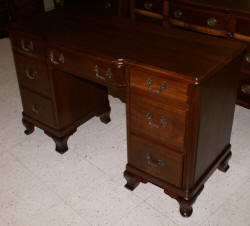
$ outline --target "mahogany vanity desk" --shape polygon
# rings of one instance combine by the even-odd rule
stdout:
[[[141,182],[150,182],[164,189],[165,193],[178,200],[180,204],[180,211],[183,216],[190,216],[192,212],[192,205],[202,190],[205,182],[217,168],[224,172],[229,168],[228,163],[231,156],[230,139],[238,81],[237,75],[240,69],[243,54],[245,47],[240,43],[201,35],[172,28],[165,28],[123,19],[86,17],[79,13],[68,10],[59,9],[49,13],[11,24],[9,28],[12,44],[23,107],[23,122],[26,128],[25,134],[32,133],[36,125],[55,140],[57,152],[64,153],[67,149],[67,139],[82,124],[94,116],[99,116],[102,122],[106,123],[110,121],[109,115],[110,109],[108,98],[107,87],[112,87],[126,93],[128,163],[124,175],[127,181],[126,187],[132,190]]]

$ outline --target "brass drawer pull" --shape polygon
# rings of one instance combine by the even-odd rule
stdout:
[[[148,77],[147,82],[148,87],[151,92],[158,94],[160,94],[162,91],[167,90],[167,84],[165,80],[160,88],[160,90],[153,89],[152,86],[152,79],[151,81],[150,77]]]
[[[30,69],[27,68],[25,71],[26,77],[31,80],[34,80],[38,78],[38,72],[34,71],[31,75],[30,70]]]
[[[217,24],[217,19],[215,18],[208,18],[207,23],[208,26],[211,27],[215,27]]]
[[[148,163],[148,165],[152,166],[156,168],[163,167],[165,166],[165,164],[164,160],[153,160],[151,155],[148,153],[146,153],[146,159]]]
[[[152,120],[152,115],[149,111],[147,114],[147,116],[148,124],[153,127],[156,128],[160,128],[161,125],[164,129],[165,127],[166,129],[167,123],[166,119],[163,115],[160,119],[160,123],[159,125],[155,123],[154,123],[150,120]]]
[[[94,70],[97,78],[98,78],[102,80],[106,80],[107,78],[110,79],[112,78],[112,71],[109,67],[106,72],[106,76],[105,77],[100,75],[99,70],[99,69],[98,65],[95,65]]]
[[[250,95],[250,85],[248,84],[243,84],[241,87],[241,91],[246,94],[249,95]]]
[[[144,8],[148,10],[150,10],[151,9],[153,5],[150,1],[146,1],[144,4]]]
[[[247,53],[245,56],[245,58],[248,64],[249,62],[250,64],[250,53]]]
[[[59,57],[58,61],[54,60],[54,55],[53,51],[50,51],[50,59],[51,63],[55,65],[59,65],[60,63],[64,63],[64,55],[61,53]]]
[[[181,17],[183,14],[184,13],[180,10],[178,9],[174,11],[174,17],[178,19],[178,18],[182,18]]]
[[[30,43],[26,46],[24,41],[22,38],[21,43],[21,47],[24,51],[29,52],[34,51],[34,46],[32,41],[30,41]]]
[[[34,104],[32,104],[32,112],[36,113],[34,114],[39,114],[39,111],[36,105]]]

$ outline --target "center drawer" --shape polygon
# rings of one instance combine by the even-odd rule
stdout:
[[[130,149],[128,152],[128,164],[129,164],[153,176],[161,179],[167,182],[176,186],[180,187],[182,183],[183,159],[182,155],[172,152],[158,145],[152,143],[133,135],[130,135]]]
[[[106,61],[97,57],[90,56],[88,55],[80,54],[66,50],[60,50],[51,48],[48,53],[49,55],[50,63],[55,67],[69,73],[77,75],[84,78],[103,85],[112,87],[117,88],[126,86],[125,74],[125,70],[123,66],[121,66],[122,62],[118,60],[115,62]]]
[[[146,99],[138,95],[131,94],[130,99],[130,125],[131,131],[135,134],[141,135],[154,141],[175,149],[179,151],[183,151],[184,147],[185,127],[187,119],[187,112],[176,108],[165,106],[157,102]]]

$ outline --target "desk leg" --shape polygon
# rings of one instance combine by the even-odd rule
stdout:
[[[46,134],[51,137],[54,141],[56,145],[56,148],[55,149],[58,153],[63,154],[68,150],[68,146],[67,143],[70,136],[73,135],[74,132],[76,132],[76,128],[75,130],[69,133],[69,134],[62,137],[58,137],[49,133],[45,131],[45,135]]]
[[[105,112],[99,116],[99,117],[102,123],[103,122],[105,124],[109,123],[111,121],[110,114],[111,110],[110,110],[106,112]]]
[[[227,172],[229,168],[229,160],[230,160],[232,156],[232,152],[230,151],[229,155],[226,156],[226,157],[221,163],[218,167],[219,170],[223,172]]]
[[[26,129],[24,132],[26,135],[29,135],[34,132],[34,125],[31,123],[23,119],[22,122]]]

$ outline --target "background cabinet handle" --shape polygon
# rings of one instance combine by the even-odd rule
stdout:
[[[174,17],[176,18],[180,18],[183,14],[181,10],[178,9],[174,11]]]
[[[30,43],[26,46],[24,41],[22,38],[21,43],[21,47],[24,51],[29,52],[34,51],[34,46],[32,41],[30,41]]]
[[[146,1],[144,4],[144,8],[148,10],[150,10],[151,9],[153,5],[150,1]]]
[[[148,162],[148,165],[152,166],[156,168],[162,167],[166,165],[165,164],[164,160],[153,160],[150,154],[148,153],[146,153],[146,158]]]
[[[30,71],[31,70],[27,68],[25,71],[26,77],[30,79],[30,80],[34,80],[38,78],[38,72],[34,71],[31,75]]]
[[[152,79],[151,81],[150,77],[148,77],[147,82],[148,87],[151,92],[158,94],[160,94],[162,91],[167,90],[167,84],[165,80],[160,88],[160,90],[153,89],[152,86]]]
[[[214,18],[208,18],[207,23],[208,26],[211,27],[215,27],[217,24],[217,20]]]
[[[53,63],[55,65],[59,65],[60,63],[64,63],[64,55],[61,53],[59,58],[58,61],[54,60],[54,55],[53,51],[50,51],[50,59],[51,63]]]

